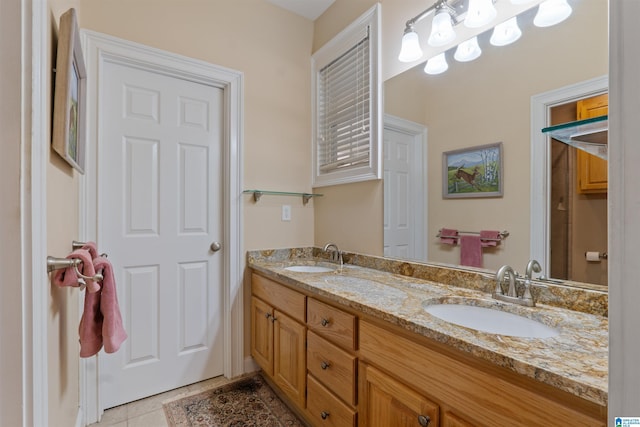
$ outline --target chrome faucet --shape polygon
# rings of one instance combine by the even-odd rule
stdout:
[[[496,287],[492,295],[495,299],[527,306],[532,307],[536,305],[530,290],[532,277],[533,272],[541,272],[541,267],[537,260],[530,260],[527,265],[524,280],[508,265],[504,265],[496,272]],[[503,291],[502,284],[506,275],[508,275],[509,285],[506,295]],[[521,284],[525,287],[522,296],[517,296],[517,284]]]
[[[506,296],[511,297],[517,297],[516,286],[517,273],[513,269],[513,268],[507,265],[503,265],[497,272],[496,275],[497,284],[493,295],[504,295],[502,288],[502,283],[504,279],[505,274],[508,274],[509,284],[508,290]]]
[[[328,243],[324,246],[323,250],[326,252],[330,250],[328,249],[332,249],[331,260],[339,263],[341,270],[343,266],[343,258],[342,253],[339,249],[337,245],[334,243]]]
[[[537,260],[532,259],[528,263],[526,267],[525,273],[524,290],[523,299],[527,300],[528,299],[534,301],[530,291],[532,276],[533,272],[540,273],[542,270],[541,266]]]

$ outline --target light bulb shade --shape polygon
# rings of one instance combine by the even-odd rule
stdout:
[[[446,11],[440,11],[433,17],[432,24],[431,33],[428,40],[428,44],[435,47],[443,46],[449,43],[455,39],[456,34],[453,28],[450,14]]]
[[[517,17],[514,17],[496,26],[493,31],[492,35],[490,39],[490,43],[495,46],[504,46],[512,43],[516,41],[521,37],[522,33],[518,25],[517,21]]]
[[[401,49],[398,59],[402,62],[411,62],[415,61],[419,59],[424,55],[420,47],[418,35],[415,31],[411,30],[405,32],[404,36],[403,34]]]
[[[497,11],[493,4],[493,0],[469,0],[469,6],[467,11],[467,15],[464,21],[464,25],[469,28],[476,28],[484,26],[493,20],[497,15]]]
[[[538,11],[534,19],[534,25],[541,27],[547,27],[555,25],[567,19],[572,14],[572,9],[566,0],[546,0],[539,5]]]
[[[530,3],[533,1],[531,0],[510,0],[512,4],[516,5],[520,5]]]
[[[444,72],[448,69],[448,64],[446,60],[445,53],[443,52],[432,58],[428,60],[424,68],[424,72],[431,75],[435,75],[440,74]]]
[[[458,46],[455,52],[454,57],[457,61],[462,62],[468,62],[473,60],[479,57],[482,52],[478,44],[477,37],[470,38],[472,39],[467,40],[459,45]]]

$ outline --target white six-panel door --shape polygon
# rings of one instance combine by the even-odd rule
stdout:
[[[100,102],[98,168],[98,225],[101,249],[107,250],[114,266],[123,321],[129,337],[116,354],[101,353],[100,377],[104,409],[215,376],[223,374],[222,251],[211,251],[211,245],[222,238],[222,189],[221,148],[223,133],[223,93],[221,89],[119,64],[104,62]]]
[[[396,258],[416,260],[426,260],[426,238],[425,234],[426,226],[426,171],[424,167],[423,150],[426,137],[426,129],[420,125],[387,115],[385,119],[383,136],[384,152],[384,256]]]

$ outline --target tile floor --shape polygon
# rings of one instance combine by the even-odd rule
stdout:
[[[182,396],[190,395],[199,391],[204,390],[226,384],[229,380],[221,376],[205,381],[197,383],[126,404],[109,409],[105,411],[100,422],[89,426],[133,427],[166,427],[167,424],[162,404],[166,401]]]

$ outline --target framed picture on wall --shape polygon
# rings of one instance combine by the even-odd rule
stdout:
[[[491,144],[443,152],[443,198],[449,198],[503,197],[503,153],[502,142]]]
[[[71,8],[61,16],[60,21],[57,50],[52,139],[52,145],[55,151],[70,164],[81,173],[84,173],[86,140],[85,132],[86,114],[86,71],[82,53],[75,9]]]

